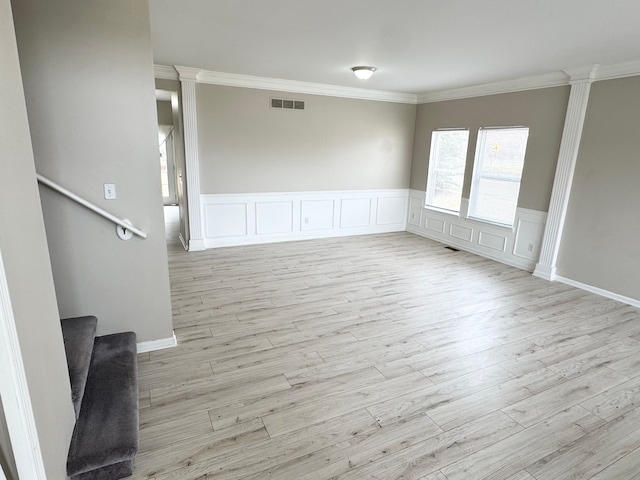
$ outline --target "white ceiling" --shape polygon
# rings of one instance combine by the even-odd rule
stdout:
[[[213,71],[407,93],[424,93],[549,73],[596,64],[609,65],[640,60],[640,0],[298,0],[150,0],[152,37],[155,64],[194,67]],[[366,83],[356,79],[349,69],[356,65],[371,65],[379,69]]]

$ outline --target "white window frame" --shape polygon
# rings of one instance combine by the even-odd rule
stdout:
[[[505,223],[499,222],[494,219],[486,218],[472,214],[476,208],[477,196],[479,188],[480,176],[480,167],[482,163],[482,153],[484,149],[486,141],[486,137],[482,134],[484,131],[497,130],[527,130],[528,135],[530,129],[526,126],[518,125],[520,126],[479,127],[477,136],[470,195],[468,213],[466,218],[503,227],[513,228],[515,220],[515,213],[511,223]],[[520,188],[522,180],[522,170],[519,179],[511,181],[517,181],[519,185],[518,192]],[[523,158],[523,169],[526,159],[526,146],[525,148],[525,154]],[[516,200],[516,210],[517,208],[517,198]]]
[[[436,138],[439,133],[462,131],[467,132],[465,151],[465,167],[462,172],[463,183],[466,171],[466,161],[469,143],[469,138],[470,132],[469,128],[448,128],[446,129],[437,129],[432,131],[431,138],[430,152],[428,168],[425,201],[425,208],[433,209],[445,212],[459,215],[462,202],[462,189],[460,193],[460,204],[457,210],[448,209],[440,206],[433,205],[433,201],[435,184],[435,177],[434,173],[436,168],[434,158],[437,152],[437,142]]]

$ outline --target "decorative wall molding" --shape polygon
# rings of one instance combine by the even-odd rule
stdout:
[[[298,192],[272,193],[216,194],[201,195],[202,214],[205,235],[204,243],[207,248],[298,240],[390,232],[405,231],[407,214],[408,189],[391,189],[389,190]]]
[[[189,69],[196,72],[198,83],[248,88],[306,94],[389,102],[411,104],[417,104],[417,96],[413,94],[357,88],[272,78],[195,69]],[[161,65],[155,65],[156,78],[169,79],[179,79],[173,67]],[[187,67],[174,67],[180,71]]]
[[[517,79],[501,81],[452,89],[424,93],[417,95],[417,103],[421,104],[483,96],[546,88],[560,86],[564,86],[569,84],[569,76],[563,72],[556,72],[548,74],[524,77]]]
[[[12,446],[18,477],[25,479],[46,480],[46,474],[37,430],[20,347],[3,261],[0,254],[0,395]]]
[[[178,345],[177,340],[175,333],[173,333],[171,337],[163,339],[141,342],[137,343],[137,354],[143,353],[175,347]]]
[[[412,104],[420,104],[523,91],[569,85],[573,77],[575,81],[575,72],[579,70],[593,71],[593,65],[536,75],[458,88],[413,94],[373,90],[314,83],[202,70],[188,67],[177,67],[161,65],[154,65],[156,78],[178,80],[179,76],[176,68],[193,70],[199,83],[203,83],[297,93]],[[632,61],[619,64],[600,66],[591,81],[601,81],[632,76],[640,75],[640,61]]]
[[[424,207],[425,192],[410,189],[407,229],[409,232],[435,240],[445,244],[525,270],[532,271],[538,258],[546,217],[547,213],[518,207],[513,228],[499,226],[467,218],[443,211]],[[468,199],[462,198],[461,212],[467,212]]]
[[[572,80],[571,89],[554,180],[550,202],[548,216],[539,261],[533,275],[549,280],[553,280],[556,274],[556,266],[570,195],[571,189],[589,97],[591,84],[598,68],[594,66],[590,73],[580,72],[577,80]]]
[[[636,308],[640,308],[640,300],[628,297],[606,290],[567,278],[557,275],[556,274],[555,280],[580,289],[626,304],[630,305]]]
[[[156,79],[177,80],[179,79],[177,70],[172,66],[154,64],[154,74]]]
[[[189,251],[204,250],[200,204],[200,183],[197,122],[196,80],[199,70],[185,67],[175,67],[178,72],[181,85],[183,120],[184,148],[185,153],[186,183],[189,225]]]

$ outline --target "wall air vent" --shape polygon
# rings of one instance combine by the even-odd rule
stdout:
[[[271,98],[270,101],[271,108],[285,109],[294,110],[305,110],[305,102],[303,101],[288,99],[283,99]]]

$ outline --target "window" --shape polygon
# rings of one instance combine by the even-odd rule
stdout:
[[[469,217],[505,225],[512,226],[514,222],[529,129],[525,127],[514,127],[510,128],[483,128],[479,130],[469,209]]]
[[[460,212],[460,206],[466,159],[469,131],[465,129],[457,130],[437,130],[432,132],[429,166],[426,195],[426,205],[456,212]]]

